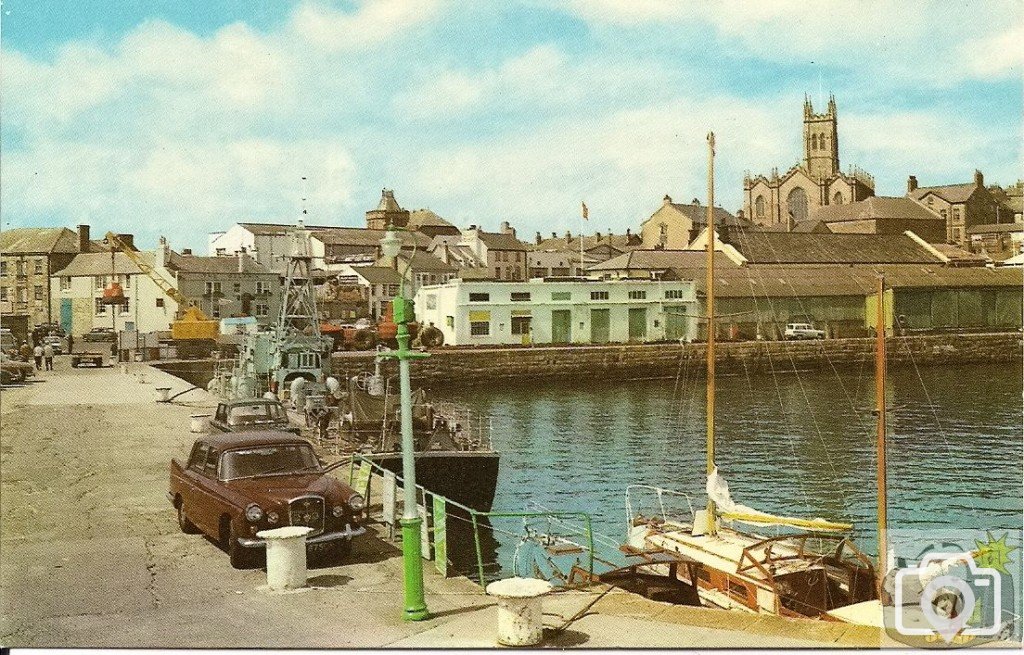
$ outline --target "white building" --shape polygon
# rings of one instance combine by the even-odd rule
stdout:
[[[548,281],[538,278],[522,282],[452,280],[447,284],[421,287],[415,296],[417,320],[423,325],[432,324],[443,331],[446,345],[488,345],[541,343],[576,344],[689,340],[696,336],[697,305],[694,281],[604,280],[583,278],[567,281]]]

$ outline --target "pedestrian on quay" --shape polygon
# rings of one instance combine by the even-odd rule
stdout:
[[[44,359],[45,363],[45,371],[52,371],[53,369],[54,348],[51,344],[47,343],[43,348]]]
[[[19,351],[21,357],[25,362],[31,361],[33,354],[33,349],[29,346],[27,341],[23,341]]]
[[[37,344],[33,350],[33,354],[35,362],[35,367],[37,371],[42,370],[43,362],[43,356],[44,354],[43,347]]]

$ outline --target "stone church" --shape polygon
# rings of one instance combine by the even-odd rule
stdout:
[[[855,167],[844,173],[840,170],[836,105],[834,97],[830,96],[825,113],[816,114],[809,98],[805,97],[803,121],[803,160],[781,175],[775,167],[769,176],[761,175],[751,177],[749,173],[744,178],[744,215],[756,224],[791,231],[795,225],[809,219],[814,209],[828,205],[841,204],[858,201],[874,195],[874,178]]]

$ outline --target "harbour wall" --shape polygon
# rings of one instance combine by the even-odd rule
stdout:
[[[431,356],[413,363],[412,376],[414,384],[434,388],[557,380],[566,381],[654,379],[701,375],[705,367],[706,343],[658,343],[526,347],[442,348],[431,351]],[[756,374],[762,373],[872,367],[875,355],[875,341],[872,337],[808,341],[764,341],[720,342],[716,344],[716,371],[723,374],[737,373]],[[1024,357],[1021,333],[1012,332],[922,335],[888,338],[887,343],[888,367],[999,363],[1020,366]],[[156,367],[204,388],[213,375],[215,360],[175,360],[151,363]],[[374,354],[370,352],[343,352],[332,355],[332,366],[337,375],[347,377],[374,370]],[[391,375],[396,365],[390,361],[385,370]]]

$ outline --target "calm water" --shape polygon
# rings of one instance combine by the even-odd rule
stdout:
[[[452,392],[446,395],[494,418],[494,445],[503,454],[495,509],[521,511],[532,501],[553,510],[587,512],[593,516],[595,531],[621,541],[625,532],[624,490],[627,484],[644,483],[688,492],[699,507],[704,503],[705,384],[693,371],[680,371],[679,380],[608,383],[540,384],[527,388],[499,387]],[[867,552],[874,553],[876,516],[874,382],[870,366],[862,371],[719,377],[717,388],[717,463],[728,480],[734,501],[772,512],[853,522],[857,543]],[[903,368],[889,372],[889,525],[914,528],[966,528],[1020,533],[1022,506],[1022,375],[1015,367],[976,366],[949,368]],[[499,559],[507,565],[517,538],[497,533]],[[517,525],[495,526],[514,534]]]

